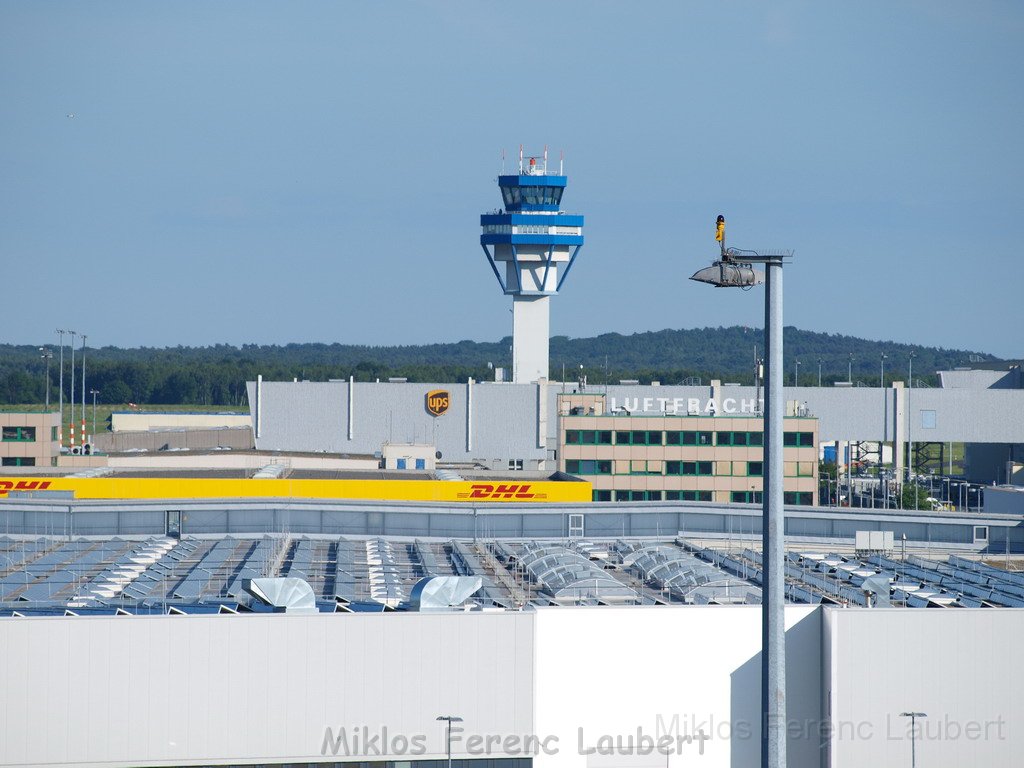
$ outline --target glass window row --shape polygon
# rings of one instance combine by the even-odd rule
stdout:
[[[521,204],[534,205],[559,205],[564,191],[564,187],[548,186],[508,186],[500,188],[507,208]]]
[[[618,501],[713,501],[713,491],[652,491],[630,490],[593,490],[593,500],[599,502]]]
[[[712,491],[679,490],[669,491],[636,490],[621,489],[617,490],[594,490],[592,496],[595,502],[628,501],[702,501],[710,502],[714,500]],[[761,491],[732,491],[729,500],[734,503],[762,503],[763,496]],[[791,505],[810,506],[813,502],[813,494],[809,492],[784,492],[784,504]]]
[[[36,439],[36,427],[29,427],[5,426],[2,429],[2,442],[34,442]]]
[[[763,447],[763,432],[709,431],[650,430],[565,430],[565,444],[602,445],[705,446],[710,445]],[[784,432],[784,447],[814,447],[813,432]]]
[[[589,475],[600,474],[637,475],[698,476],[738,476],[763,477],[764,461],[720,461],[644,460],[624,460],[566,459],[565,470],[568,474]],[[803,477],[812,475],[814,466],[813,462],[786,462],[784,466],[784,477]]]

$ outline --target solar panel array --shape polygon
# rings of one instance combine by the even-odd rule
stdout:
[[[479,576],[483,584],[471,600],[477,607],[515,609],[528,606],[759,603],[762,578],[761,553],[750,548],[710,547],[689,540],[537,541],[492,540],[485,542],[269,535],[207,538],[91,539],[42,538],[22,541],[0,536],[0,617],[15,614],[217,612],[264,610],[242,587],[247,579],[265,576],[293,576],[309,582],[321,611],[352,612],[408,609],[412,588],[423,576]],[[914,607],[1024,607],[1024,576],[953,555],[943,562],[912,555],[903,560],[826,552],[789,551],[785,564],[787,598],[791,603],[865,605],[886,602]]]

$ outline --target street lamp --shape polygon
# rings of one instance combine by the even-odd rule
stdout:
[[[87,334],[81,334],[82,342],[82,380],[81,384],[82,388],[81,413],[81,439],[83,450],[86,441],[85,436],[86,414],[86,357],[85,355]]]
[[[882,353],[880,358],[881,362],[880,386],[883,397],[883,424],[882,439],[879,445],[879,459],[880,465],[884,465],[884,445],[887,440],[888,418],[888,409],[887,411],[888,400],[884,385],[884,365],[888,354]],[[888,494],[886,491],[886,509],[888,509]],[[894,442],[894,451],[895,449],[895,440]],[[893,458],[895,463],[895,455]]]
[[[912,753],[912,768],[916,768],[916,719],[927,717],[926,713],[920,712],[905,712],[900,713],[900,717],[909,717],[911,721]]]
[[[93,416],[92,433],[94,437],[96,433],[96,396],[100,393],[99,390],[93,389],[89,390],[93,397]]]
[[[56,329],[56,332],[59,336],[60,349],[59,366],[59,415],[58,436],[58,453],[63,445],[63,436],[62,432],[63,428],[63,362],[64,346],[63,337],[68,331],[61,329]]]
[[[852,353],[849,353],[848,372],[848,382],[852,387],[852,364],[854,357]]]
[[[75,363],[74,359],[75,349],[75,341],[76,331],[68,330],[71,337],[70,349],[71,347],[71,379],[69,401],[71,410],[70,417],[70,445],[74,449],[74,423],[75,419],[74,415],[75,393]]]
[[[763,537],[762,629],[761,738],[761,764],[763,768],[786,768],[786,710],[784,594],[783,415],[783,262],[792,256],[791,252],[767,253],[725,248],[724,218],[720,216],[716,238],[721,244],[721,259],[694,274],[691,279],[721,287],[738,287],[747,289],[766,281],[765,307],[766,375],[764,424]],[[753,264],[765,265],[766,275],[754,269]]]
[[[464,722],[462,717],[450,715],[441,715],[436,717],[436,721],[444,721],[447,723],[446,740],[447,762],[449,768],[452,766],[451,746],[451,735],[452,723]]]
[[[913,482],[913,470],[914,456],[912,435],[913,417],[910,405],[910,391],[913,387],[913,377],[912,373],[913,365],[913,360],[917,353],[912,351],[909,356],[908,386],[906,407],[907,413],[908,467],[907,479],[909,484]]]
[[[49,364],[53,356],[51,351],[45,347],[39,347],[41,360],[42,358],[45,362],[45,378],[46,382],[45,399],[45,408],[47,412],[49,411],[50,393]]]
[[[801,364],[800,360],[796,358],[795,362],[794,385],[794,387],[798,386],[799,376],[799,368]]]
[[[820,358],[818,358],[818,387],[820,388],[822,385],[822,366],[823,360]]]

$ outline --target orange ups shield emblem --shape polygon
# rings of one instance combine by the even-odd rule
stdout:
[[[431,390],[426,395],[426,408],[428,412],[434,416],[439,416],[443,414],[448,410],[450,402],[450,393],[445,390]]]

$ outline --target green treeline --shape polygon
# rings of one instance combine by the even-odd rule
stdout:
[[[466,341],[418,346],[375,347],[335,344],[301,344],[119,349],[112,346],[86,350],[87,389],[99,389],[104,403],[223,405],[246,405],[245,383],[262,374],[265,380],[324,380],[354,377],[359,381],[404,377],[415,382],[465,382],[470,376],[480,381],[494,378],[491,366],[510,369],[511,337],[492,343]],[[749,384],[753,382],[755,349],[763,357],[763,333],[758,329],[731,327],[603,335],[593,338],[552,337],[550,346],[551,378],[573,380],[583,371],[591,385],[628,379],[676,384],[699,378],[704,384],[712,379]],[[784,382],[791,385],[798,360],[801,385],[816,386],[820,359],[823,384],[847,380],[851,360],[853,382],[877,387],[881,373],[881,356],[885,353],[885,381],[906,380],[911,351],[915,383],[934,386],[937,382],[934,371],[995,360],[992,355],[884,342],[791,329],[784,330],[785,359]],[[45,361],[37,345],[0,345],[0,404],[42,403],[45,398]],[[59,347],[47,344],[53,356],[50,360],[51,403],[57,401]],[[65,347],[65,399],[70,395],[70,351]],[[76,400],[81,398],[81,351],[76,351]]]

